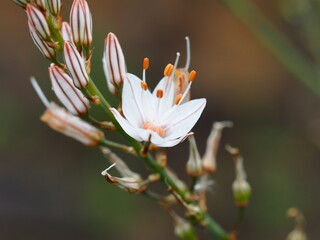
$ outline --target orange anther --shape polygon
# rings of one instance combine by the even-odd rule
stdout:
[[[148,86],[146,82],[142,81],[141,82],[141,88],[146,91],[148,88]]]
[[[189,81],[193,82],[195,79],[196,75],[196,71],[194,70],[192,70],[189,75]]]
[[[165,67],[164,72],[164,76],[170,76],[172,73],[174,66],[171,64],[169,64]]]
[[[149,58],[144,58],[143,63],[143,69],[147,70],[149,67]]]
[[[162,98],[163,96],[163,90],[159,89],[158,89],[156,93],[156,95],[158,98]]]
[[[182,97],[182,94],[181,93],[177,95],[175,100],[175,104],[178,105]]]

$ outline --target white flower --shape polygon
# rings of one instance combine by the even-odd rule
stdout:
[[[165,68],[165,77],[161,80],[152,93],[148,90],[146,82],[131,74],[127,74],[127,80],[124,82],[122,96],[122,108],[125,119],[116,109],[112,108],[110,110],[114,115],[116,119],[127,134],[139,141],[149,141],[155,145],[162,147],[172,147],[183,141],[191,133],[189,133],[199,118],[206,104],[206,99],[198,99],[189,101],[185,103],[181,104],[186,94],[189,90],[192,82],[195,76],[195,71],[193,71],[189,78],[189,85],[184,95],[178,95],[174,102],[174,88],[172,80],[174,71],[174,67],[170,64]]]

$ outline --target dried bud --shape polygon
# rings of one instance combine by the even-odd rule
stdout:
[[[126,71],[127,73],[124,55],[118,40],[116,36],[112,33],[109,33],[105,41],[105,47],[103,59],[103,64],[104,70],[107,80],[108,87],[110,91],[114,94],[116,94],[117,93],[117,89],[123,85],[123,82],[126,77]]]
[[[140,193],[146,190],[147,187],[145,186],[141,180],[142,179],[138,179],[134,176],[123,177],[119,178],[120,177],[114,177],[107,172],[113,167],[117,164],[115,163],[101,173],[109,183],[110,183],[117,186],[122,189],[125,190],[130,193]]]
[[[92,18],[90,10],[86,0],[74,0],[73,3],[70,14],[70,23],[73,35],[73,37],[74,41],[77,46],[83,46],[88,47],[91,45],[92,41]]]
[[[55,16],[58,16],[60,14],[61,4],[61,0],[47,0],[47,1],[49,8],[51,14]]]
[[[223,128],[228,127],[232,127],[232,122],[226,121],[222,122],[216,122],[214,123],[210,134],[207,140],[207,144],[205,153],[202,160],[203,168],[204,171],[210,173],[214,173],[216,170],[216,160],[218,149],[220,143],[221,135]]]
[[[26,8],[26,6],[29,2],[29,0],[12,0],[12,1],[21,7]]]
[[[32,38],[35,44],[41,52],[43,55],[45,57],[51,60],[55,59],[56,55],[56,51],[45,41],[40,38],[33,24],[29,21],[28,22],[29,30]]]
[[[38,6],[40,9],[45,10],[46,10],[46,0],[33,0],[36,6]]]
[[[48,24],[44,15],[41,11],[31,4],[27,4],[26,9],[27,15],[30,22],[34,27],[38,33],[40,37],[44,40],[49,40],[51,35],[50,30]]]
[[[302,213],[302,212],[295,208],[290,208],[287,212],[287,216],[290,218],[294,219],[295,223],[295,227],[293,231],[291,231],[287,238],[287,240],[307,240],[307,237],[304,230],[306,223],[306,221]]]
[[[202,163],[201,159],[196,143],[194,136],[191,136],[187,139],[189,139],[189,159],[186,165],[186,170],[189,175],[193,177],[196,177],[201,175],[203,171],[202,170]]]
[[[58,98],[68,110],[70,112],[74,115],[87,115],[89,108],[89,103],[88,99],[84,96],[80,90],[75,87],[72,80],[67,73],[66,73],[60,68],[53,63],[49,68],[49,73],[52,85],[53,90]]]
[[[236,176],[232,186],[234,199],[236,207],[237,206],[246,206],[248,205],[251,194],[251,188],[249,184],[246,179],[246,175],[243,164],[243,159],[238,149],[227,146],[226,149],[232,156],[234,161],[235,169],[235,174]]]
[[[104,138],[103,132],[84,121],[80,118],[76,116],[72,115],[64,109],[60,107],[53,103],[51,103],[45,112],[41,117],[41,120],[46,123],[52,128],[57,131],[65,135],[75,139],[88,146],[92,146],[93,147],[98,145],[100,141]]]
[[[68,41],[64,41],[64,48],[63,50],[65,62],[68,69],[71,75],[75,85],[77,88],[82,89],[86,88],[89,82],[89,77],[86,71],[85,63],[83,59],[72,42]]]
[[[68,41],[73,42],[73,38],[71,29],[70,25],[66,22],[63,22],[62,25],[61,30],[61,34],[64,41]]]

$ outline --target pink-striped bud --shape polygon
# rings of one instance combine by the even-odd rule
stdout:
[[[74,0],[71,10],[70,17],[70,23],[73,35],[73,37],[74,41],[77,46],[84,46],[88,47],[91,45],[92,41],[92,18],[90,10],[86,0]]]
[[[61,4],[61,0],[47,0],[47,3],[51,14],[55,16],[58,16],[60,14]]]
[[[64,41],[68,41],[73,42],[73,38],[71,28],[69,24],[70,23],[64,22],[62,24],[61,30],[61,34]]]
[[[51,35],[50,30],[48,24],[44,15],[41,11],[31,4],[27,4],[26,9],[28,20],[31,22],[41,38],[45,40],[49,40]]]
[[[12,1],[21,7],[25,8],[26,6],[29,2],[28,0],[12,0]]]
[[[87,115],[89,108],[89,103],[88,99],[84,96],[80,90],[75,87],[72,80],[67,73],[66,73],[60,68],[53,63],[49,68],[49,73],[52,85],[52,88],[55,93],[57,97],[67,109],[70,112],[74,115]]]
[[[41,116],[41,120],[47,124],[53,129],[65,135],[75,139],[88,146],[93,146],[91,147],[97,146],[104,137],[103,132],[84,121],[80,118],[71,114],[64,109],[60,107],[53,103],[51,103],[48,107],[44,114]]]
[[[64,44],[64,50],[63,48],[65,62],[70,74],[71,74],[73,81],[76,87],[80,89],[86,88],[89,82],[89,78],[86,69],[84,60],[79,53],[73,43],[69,41],[65,41]]]
[[[55,49],[54,49],[48,45],[48,43],[40,38],[33,24],[29,21],[28,22],[29,30],[32,38],[35,44],[41,52],[45,58],[50,59],[50,60],[55,59],[56,55],[56,53]]]
[[[33,0],[36,6],[37,6],[43,10],[47,9],[46,8],[46,0]]]
[[[105,46],[103,60],[103,64],[104,70],[107,80],[108,87],[110,91],[114,94],[118,93],[117,92],[117,89],[123,85],[123,82],[126,77],[127,70],[126,67],[124,55],[121,47],[119,42],[117,38],[113,33],[109,33],[106,39],[105,40]]]

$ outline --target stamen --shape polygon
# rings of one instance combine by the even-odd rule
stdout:
[[[34,77],[31,77],[30,80],[33,86],[33,87],[38,95],[40,99],[47,108],[48,108],[50,104],[48,100],[41,89],[38,83]]]
[[[173,76],[177,68],[178,62],[180,57],[180,53],[178,51],[176,54],[176,57],[173,70],[171,75],[171,79],[173,79]]]
[[[167,76],[168,77],[172,74],[174,67],[172,64],[169,64],[165,67],[164,72],[164,76]]]
[[[144,58],[143,63],[143,77],[142,79],[145,83],[146,81],[146,71],[149,67],[149,58]]]
[[[115,163],[113,163],[113,164],[103,171],[101,173],[104,177],[108,171],[117,164]]]
[[[147,70],[149,67],[149,58],[144,58],[143,63],[143,69]]]
[[[196,75],[196,71],[194,70],[192,70],[189,75],[189,81],[193,82],[195,79]]]
[[[178,105],[179,104],[182,97],[182,94],[181,93],[177,95],[175,100],[175,104]]]
[[[188,70],[190,65],[191,55],[191,53],[190,40],[188,36],[185,37],[186,43],[186,51],[187,55],[185,69]]]
[[[148,86],[146,82],[145,81],[141,81],[141,88],[146,91],[148,88]]]
[[[156,93],[156,95],[158,98],[162,98],[163,96],[163,90],[162,89],[158,89]]]
[[[165,129],[161,126],[154,125],[154,124],[148,121],[149,122],[145,122],[142,128],[145,129],[151,130],[155,132],[160,136],[163,137],[165,134]],[[151,134],[150,135],[151,137]]]

